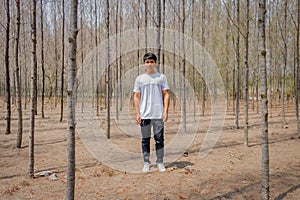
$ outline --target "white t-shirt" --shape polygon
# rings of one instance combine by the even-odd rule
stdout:
[[[141,93],[140,106],[140,114],[142,119],[162,119],[163,111],[163,98],[162,91],[164,90],[168,90],[169,88],[167,80],[165,75],[157,72],[155,74],[149,75],[145,73],[138,76],[135,81],[134,88],[134,92],[137,93]]]

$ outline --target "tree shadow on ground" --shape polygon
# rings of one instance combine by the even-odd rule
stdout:
[[[195,164],[187,161],[179,161],[177,162],[165,163],[166,167],[166,168],[170,168],[175,167],[182,169],[188,166],[191,166]]]
[[[285,197],[287,197],[285,196],[289,193],[291,193],[300,188],[300,184],[296,185],[292,187],[285,192],[282,193],[276,197],[275,196],[275,200],[281,200]]]

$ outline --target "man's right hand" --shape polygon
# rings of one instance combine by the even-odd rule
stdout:
[[[136,120],[137,124],[141,124],[141,119],[140,115],[136,115]]]

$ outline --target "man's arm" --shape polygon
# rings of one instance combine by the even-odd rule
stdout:
[[[134,103],[134,107],[136,112],[136,121],[139,125],[141,123],[140,110],[140,103],[141,93],[137,92],[135,92],[134,95],[134,100],[133,98]]]
[[[170,100],[170,97],[169,90],[163,90],[163,95],[164,109],[163,118],[163,122],[166,122],[168,119],[168,112]]]

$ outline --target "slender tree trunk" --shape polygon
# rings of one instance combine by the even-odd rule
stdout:
[[[284,44],[284,65],[282,69],[281,89],[281,109],[282,123],[282,127],[284,128],[288,127],[286,126],[285,111],[285,78],[286,74],[287,58],[287,38],[288,40],[287,35],[287,0],[285,0],[284,13],[284,36],[283,40]]]
[[[106,21],[106,29],[107,33],[106,37],[107,53],[107,61],[106,76],[107,80],[106,81],[106,116],[107,124],[106,129],[107,137],[109,140],[110,136],[110,97],[111,89],[110,85],[111,80],[110,73],[110,47],[109,40],[110,32],[109,34],[110,28],[109,18],[110,12],[109,8],[110,10],[109,0],[107,0],[106,3],[107,12]]]
[[[81,82],[82,92],[82,97],[81,112],[83,112],[84,106],[84,71],[83,67],[84,55],[83,48],[84,50],[83,43],[83,21],[84,9],[85,5],[84,7],[83,2],[85,1],[81,0],[81,4],[80,2],[81,7],[80,26],[81,30],[80,35],[81,47],[81,80],[82,78]]]
[[[44,107],[45,90],[45,75],[44,58],[44,38],[43,21],[43,0],[40,0],[40,15],[41,19],[40,20],[41,40],[41,60],[42,76],[42,104],[41,106],[42,118],[45,118]]]
[[[63,118],[63,107],[64,91],[64,69],[65,71],[64,64],[65,60],[64,59],[65,47],[64,43],[66,42],[64,41],[65,35],[65,19],[64,0],[62,0],[62,53],[61,58],[62,56],[61,64],[62,62],[61,80],[61,103],[60,101],[61,105],[60,122],[62,122]]]
[[[298,137],[300,140],[300,132],[299,115],[299,108],[298,101],[299,93],[298,95],[299,89],[299,63],[300,65],[299,58],[299,44],[300,36],[299,32],[300,26],[300,0],[298,0],[297,3],[297,22],[298,22],[297,26],[297,30],[296,47],[296,66],[295,87],[295,106],[297,122],[297,127]]]
[[[119,86],[120,102],[120,111],[124,110],[123,109],[123,90],[122,79],[123,75],[122,68],[122,34],[120,34],[119,49],[119,71],[118,69],[119,73]],[[122,32],[123,28],[122,30],[123,23],[122,12],[123,10],[122,1],[120,1],[120,6],[119,13],[120,11],[119,18],[120,16],[119,22],[120,20],[120,25],[119,32]]]
[[[116,120],[119,120],[119,90],[120,92],[119,85],[119,63],[117,60],[116,64],[115,79],[115,89],[116,87],[115,96],[115,104]],[[137,51],[138,56],[137,61],[137,65],[139,65],[140,53],[140,39],[139,35],[140,31],[140,9],[139,11],[140,5],[140,0],[138,2],[138,53]],[[116,24],[115,26],[116,30],[116,34],[118,34],[118,25],[119,13],[119,0],[117,0],[116,5]],[[116,38],[116,47],[118,47],[118,35]],[[119,55],[118,48],[116,48],[116,53],[117,57]]]
[[[164,75],[165,71],[165,52],[164,54],[165,44],[165,24],[166,26],[165,18],[166,14],[165,9],[165,5],[166,1],[165,3],[166,0],[163,0],[162,9],[163,9],[162,14],[162,28],[163,26],[162,33],[162,49],[163,51],[161,51],[162,63],[162,72]]]
[[[147,53],[147,39],[148,41],[147,36],[147,30],[146,30],[148,26],[148,5],[147,0],[145,0],[144,4],[145,10],[145,29],[146,27],[145,32],[145,50]]]
[[[268,135],[268,111],[267,88],[267,78],[266,61],[266,57],[265,34],[265,25],[266,5],[266,0],[259,0],[258,11],[258,21],[259,43],[259,47],[260,69],[260,75],[261,79],[260,86],[261,108],[261,120],[262,142],[262,200],[269,200],[269,158]]]
[[[186,97],[185,80],[186,74],[185,57],[185,41],[184,37],[185,31],[185,22],[186,18],[185,13],[185,0],[182,0],[182,36],[182,48],[183,52],[182,69],[181,71],[182,75],[181,81],[182,89],[182,108],[183,126],[183,130],[185,134],[186,132]]]
[[[37,44],[36,37],[36,8],[37,0],[32,0],[32,4],[31,9],[32,7],[31,27],[32,50],[32,56],[31,77],[31,92],[30,113],[30,123],[29,144],[29,177],[32,178],[34,177],[34,143],[35,123],[35,99],[37,80],[37,63],[36,48]]]
[[[94,73],[94,65],[95,65],[94,61],[95,57],[92,57],[91,75],[92,89],[92,108],[94,109],[95,94]],[[92,29],[93,25],[93,14],[92,16],[93,10],[93,5],[91,1],[90,2],[90,26]],[[93,35],[93,31],[90,31],[90,48],[91,52],[93,49],[93,45],[94,43],[93,39],[94,39]]]
[[[55,82],[54,95],[55,107],[57,107],[57,99],[58,83],[58,57],[57,40],[57,21],[56,23],[57,19],[55,14],[54,16],[54,38],[55,36],[54,40],[54,44],[55,60]],[[57,2],[54,3],[55,9],[54,8],[56,14],[57,12]]]
[[[68,75],[67,98],[67,115],[68,121],[67,126],[67,183],[66,200],[74,200],[75,180],[75,133],[76,129],[75,114],[76,81],[76,53],[77,44],[76,40],[78,31],[77,26],[78,2],[78,0],[71,0],[70,11],[69,37],[68,42],[69,40],[69,50]]]
[[[236,76],[237,80],[236,91],[236,102],[235,117],[235,121],[236,129],[239,129],[239,111],[240,91],[240,33],[238,29],[237,34],[236,47],[237,66],[237,72]],[[237,0],[237,25],[239,29],[240,26],[240,0]]]
[[[246,26],[245,45],[245,59],[244,57],[245,70],[244,89],[244,107],[245,113],[244,132],[244,144],[248,146],[248,125],[249,127],[248,120],[248,109],[249,93],[248,89],[249,85],[248,78],[249,80],[249,74],[248,55],[248,51],[249,47],[248,47],[249,29],[249,10],[250,4],[249,0],[247,0],[246,13]]]
[[[230,20],[229,16],[227,16],[226,25],[226,68],[225,66],[226,72],[226,85],[225,83],[226,91],[227,108],[228,110],[229,108],[230,97],[229,88],[229,69],[230,65],[229,56],[229,40],[230,24]],[[229,5],[229,2],[228,3]]]
[[[156,18],[157,22],[157,36],[156,40],[157,52],[157,62],[158,60],[157,70],[160,71],[160,61],[161,45],[161,0],[156,0],[156,14],[157,20]]]
[[[204,63],[205,61],[205,57],[202,62],[202,116],[204,116],[205,110],[205,104],[206,92],[205,73],[206,73],[204,69],[205,65]],[[205,49],[205,23],[206,25],[205,20],[206,0],[203,0],[202,3],[202,27],[201,44],[203,49]],[[204,52],[202,52],[202,55],[204,55]]]
[[[176,48],[176,40],[174,40],[173,43],[173,65],[174,69],[173,70],[172,79],[173,87],[176,88],[175,83],[176,85],[175,79],[176,75],[175,77],[176,67],[176,54],[175,56]],[[174,30],[177,30],[176,29],[176,14],[175,9],[174,7],[173,22],[174,26]],[[175,113],[176,103],[176,98],[174,95],[173,102],[173,110]],[[176,35],[175,31],[174,32],[173,35],[175,39]],[[173,3],[173,5],[175,5],[175,1],[177,0],[174,0]]]
[[[7,18],[6,29],[6,41],[5,58],[6,76],[6,94],[7,112],[7,118],[6,116],[7,123],[6,130],[6,134],[10,134],[11,132],[11,102],[10,83],[10,79],[9,60],[9,42],[10,24],[10,9],[9,0],[7,0],[6,3],[6,14]]]
[[[15,56],[16,74],[16,80],[17,88],[16,86],[17,101],[18,119],[18,130],[17,134],[16,147],[19,148],[21,147],[22,141],[23,124],[22,119],[22,110],[21,91],[20,77],[19,62],[19,45],[20,27],[20,1],[18,0],[16,0],[17,13],[16,24],[17,22],[16,33],[15,52]]]
[[[98,76],[99,78],[98,65],[98,47],[97,49],[98,43],[98,39],[97,34],[98,36],[97,29],[98,20],[97,13],[97,2],[96,0],[94,1],[95,9],[95,41],[96,51],[95,60],[96,76],[96,115],[99,116],[99,80]]]
[[[195,6],[195,0],[192,0],[192,17],[191,28],[192,40],[193,38],[192,43],[192,55],[193,53],[192,60],[192,64],[193,68],[192,77],[193,91],[194,89],[193,95],[194,93],[193,102],[193,116],[194,122],[196,119],[196,93],[195,95],[196,90],[195,75],[196,71],[195,70],[195,58],[194,54],[195,50],[194,39],[194,18],[195,10],[194,12]]]

